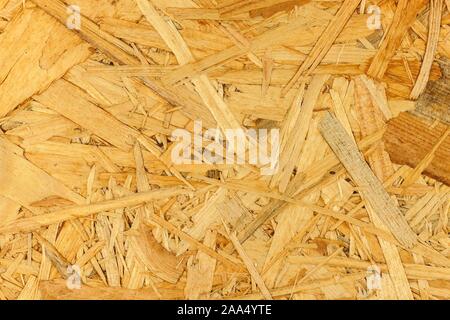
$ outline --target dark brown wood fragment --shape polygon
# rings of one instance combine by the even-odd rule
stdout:
[[[447,125],[441,122],[436,124],[410,113],[402,113],[398,117],[393,119],[388,123],[388,127],[384,137],[386,149],[390,155],[392,161],[397,164],[406,165],[412,167],[416,167],[419,163],[433,148],[436,143],[440,139],[447,129]],[[431,165],[425,169],[424,174],[450,186],[450,137],[445,140],[437,151]]]
[[[423,95],[419,98],[415,112],[417,115],[422,116],[429,117],[433,119],[442,121],[448,125],[450,125],[450,61],[446,60],[441,62],[441,67],[443,75],[442,79],[435,81],[430,81],[427,86],[426,90]]]

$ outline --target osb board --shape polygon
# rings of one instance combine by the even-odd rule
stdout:
[[[293,1],[279,0],[122,0],[116,1],[0,0],[0,299],[425,299],[450,299],[449,179],[448,70],[442,67],[450,57],[450,10],[448,0],[398,0]],[[171,135],[179,128],[194,134],[196,120],[201,120],[205,129],[280,129],[278,172],[263,176],[260,167],[246,163],[175,163],[170,155],[177,143]],[[68,4],[80,7],[80,28],[70,29],[66,23],[76,12],[68,10]]]

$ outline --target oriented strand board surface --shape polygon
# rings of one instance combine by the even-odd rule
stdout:
[[[450,158],[449,154],[450,30],[449,0],[344,0],[340,1],[282,0],[73,0],[0,0],[0,300],[31,299],[355,299],[381,299],[450,300]],[[230,130],[243,135],[244,148],[228,149],[224,138]],[[181,134],[191,137],[194,147],[180,147]],[[266,149],[261,146],[262,136],[269,142]],[[174,156],[184,153],[184,162]]]

